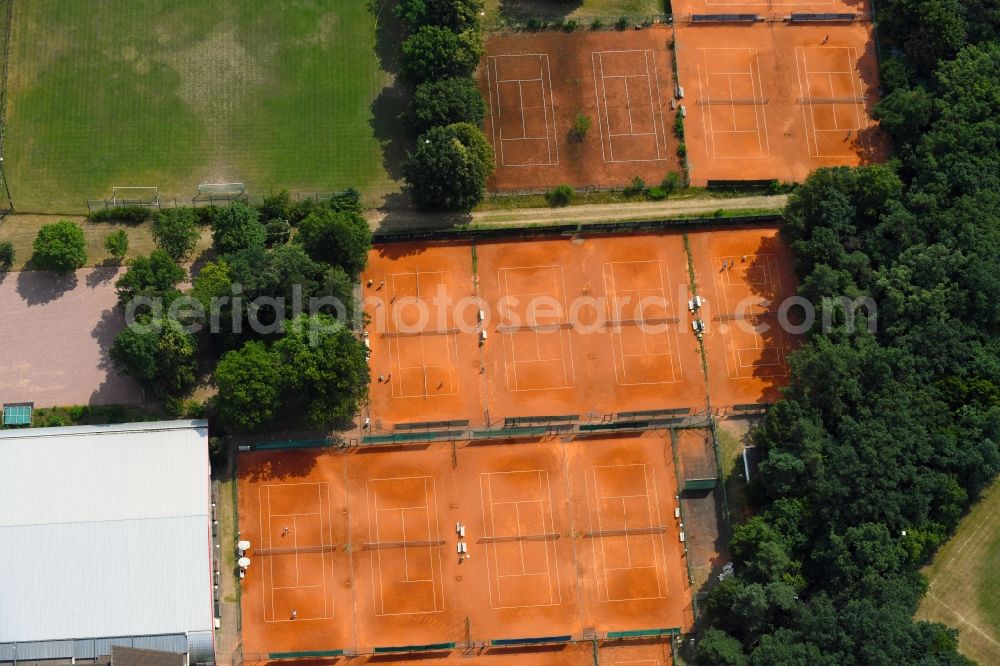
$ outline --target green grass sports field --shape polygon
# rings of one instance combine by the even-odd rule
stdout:
[[[254,194],[282,188],[307,192],[359,187],[370,200],[399,189],[383,168],[382,152],[372,124],[373,102],[391,78],[381,71],[375,53],[375,20],[363,0],[149,0],[140,2],[33,0],[14,4],[9,70],[5,165],[17,210],[33,212],[70,212],[85,209],[85,199],[109,196],[112,185],[159,186],[161,196],[192,197],[199,182],[243,181]]]
[[[917,618],[940,622],[960,630],[960,651],[980,664],[1000,663],[1000,569],[997,565],[1000,560],[1000,482],[995,482],[963,520],[953,537],[939,550],[930,566],[924,572],[930,583],[928,592],[917,612]]]

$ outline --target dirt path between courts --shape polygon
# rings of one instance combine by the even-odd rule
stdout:
[[[458,223],[476,226],[520,226],[575,223],[586,224],[615,221],[645,220],[689,214],[712,213],[718,210],[773,210],[778,213],[787,203],[788,195],[753,195],[730,198],[694,198],[647,202],[581,205],[562,208],[530,208],[507,210],[476,211],[468,215],[452,217],[409,211],[371,211],[366,215],[373,229],[380,231],[395,231],[418,228],[439,227],[444,223]]]

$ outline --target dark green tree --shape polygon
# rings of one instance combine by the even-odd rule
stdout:
[[[201,234],[198,224],[198,219],[194,210],[190,208],[161,209],[153,219],[151,229],[154,240],[158,248],[165,252],[176,261],[180,261],[189,256],[196,246]]]
[[[230,351],[223,355],[218,364],[215,375],[218,388],[217,407],[219,415],[224,425],[233,431],[250,432],[257,431],[271,424],[282,408],[283,374],[279,367],[277,355],[260,341],[250,341],[237,350]]]
[[[396,13],[408,26],[412,30],[416,30],[425,25],[446,27],[455,32],[478,28],[480,21],[480,14],[484,8],[484,0],[401,0],[396,9]]]
[[[15,252],[13,244],[11,241],[0,242],[0,272],[7,272],[12,268],[15,258]]]
[[[367,257],[372,244],[372,235],[367,221],[357,212],[336,212],[328,208],[324,207],[316,210],[300,222],[298,239],[310,257],[317,261],[339,266],[350,276],[356,278],[364,268],[367,262]]]
[[[86,242],[83,232],[80,226],[70,221],[61,221],[55,223],[43,225],[39,231],[33,243],[33,254],[31,260],[33,267],[39,270],[48,270],[63,274],[71,272],[83,266],[87,262]]]
[[[478,31],[470,30],[460,33],[456,33],[445,27],[429,25],[422,27],[404,41],[402,48],[402,60],[401,73],[404,79],[413,87],[425,82],[457,77],[470,77],[475,70],[483,53],[483,49]]]
[[[187,272],[180,266],[163,250],[156,250],[147,257],[136,257],[128,262],[128,269],[115,283],[119,306],[126,309],[131,301],[139,297],[160,301],[165,308],[181,294],[176,287],[187,278]]]
[[[196,381],[197,365],[195,357],[196,346],[192,335],[184,331],[179,323],[168,318],[154,319],[147,315],[141,315],[134,324],[126,327],[115,339],[109,352],[111,359],[119,370],[135,379],[145,388],[160,398],[180,395],[192,387]]]
[[[229,253],[248,248],[264,247],[266,239],[266,230],[259,220],[259,214],[257,210],[241,202],[236,202],[224,208],[219,209],[211,221],[213,244],[216,250],[221,253]]]
[[[411,113],[411,124],[414,132],[418,134],[437,126],[443,126],[461,122],[469,123],[478,127],[482,125],[486,110],[485,102],[473,79],[469,77],[462,77],[428,81],[420,84],[415,88],[412,100]]]
[[[301,405],[307,418],[315,425],[325,425],[352,418],[356,413],[368,392],[369,373],[366,352],[362,344],[348,328],[327,315],[302,315],[288,326],[286,335],[272,346],[280,359],[290,402]]]
[[[462,123],[443,127],[433,128],[418,138],[415,150],[411,152],[403,165],[403,172],[408,182],[413,199],[421,208],[445,210],[468,210],[481,200],[487,178],[491,175],[494,167],[492,150],[480,130],[472,125]]]

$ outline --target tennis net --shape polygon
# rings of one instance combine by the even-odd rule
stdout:
[[[819,104],[863,104],[867,102],[868,96],[862,96],[860,97],[816,97],[798,98],[798,103],[806,105]]]
[[[451,328],[447,329],[436,329],[426,330],[404,331],[398,331],[400,330],[386,332],[385,335],[388,338],[413,337],[418,336],[445,335],[457,334],[461,331],[457,328]]]
[[[615,328],[625,326],[648,326],[674,324],[679,323],[680,319],[676,317],[656,317],[644,319],[631,319],[611,320],[605,321],[605,326]]]
[[[555,531],[550,533],[544,533],[525,535],[493,536],[485,536],[478,539],[478,543],[498,543],[522,541],[548,541],[555,540],[560,538],[560,534]]]
[[[698,98],[698,104],[703,105],[766,105],[770,99],[766,98]]]
[[[666,532],[667,527],[662,525],[639,528],[626,528],[606,530],[597,530],[584,533],[584,538],[610,537],[613,536],[623,536],[644,535],[662,533]]]
[[[366,542],[362,544],[362,550],[394,549],[403,548],[430,547],[443,545],[445,542],[444,538],[436,540],[418,540],[400,541],[378,542]]]
[[[251,554],[258,556],[267,556],[289,554],[318,553],[325,552],[330,552],[337,549],[336,544],[324,544],[322,545],[290,547],[264,548],[251,549]]]
[[[732,321],[745,320],[752,321],[768,315],[776,314],[770,311],[762,311],[760,312],[752,312],[726,313],[717,315],[713,318],[719,321]]]
[[[554,322],[543,324],[502,324],[497,327],[497,332],[502,334],[526,331],[556,331],[556,330],[573,328],[573,323],[569,322]]]

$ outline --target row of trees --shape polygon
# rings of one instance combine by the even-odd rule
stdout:
[[[486,181],[494,169],[494,155],[481,129],[485,113],[485,103],[476,85],[474,73],[483,54],[480,18],[483,11],[483,0],[402,0],[396,7],[397,15],[405,25],[408,36],[402,45],[401,76],[411,92],[410,130],[416,135],[416,146],[408,155],[402,168],[415,204],[426,209],[451,210],[468,210],[481,200]]]
[[[695,662],[702,665],[964,664],[953,629],[911,619],[927,583],[917,570],[954,530],[960,517],[1000,469],[1000,289],[1000,50],[996,4],[950,0],[889,0],[880,4],[880,33],[889,54],[882,65],[887,94],[876,113],[893,139],[895,155],[890,165],[819,170],[792,196],[784,215],[782,235],[795,251],[801,294],[817,305],[826,297],[868,296],[878,304],[877,330],[871,333],[862,317],[851,327],[843,311],[839,330],[813,333],[791,360],[791,383],[753,437],[766,454],[750,490],[760,511],[734,530],[731,549],[737,570],[711,593],[706,610],[707,629],[696,649]]]
[[[172,401],[189,391],[197,381],[199,370],[213,370],[218,388],[212,411],[229,430],[251,431],[268,426],[285,406],[319,426],[352,416],[367,395],[368,374],[365,350],[352,329],[355,314],[353,286],[366,262],[372,238],[356,191],[350,191],[327,202],[293,205],[285,191],[255,208],[240,202],[205,212],[189,209],[162,211],[152,223],[158,249],[148,256],[134,258],[116,284],[120,308],[135,321],[116,338],[109,354],[117,366],[159,397]],[[198,225],[202,218],[209,222],[216,257],[202,266],[185,292],[180,288],[189,275],[179,262],[188,256],[201,232]],[[298,231],[289,242],[293,223]]]

